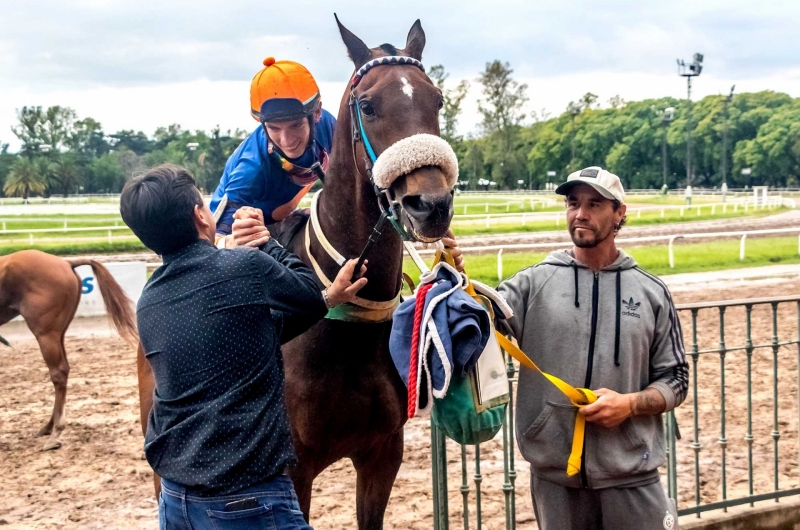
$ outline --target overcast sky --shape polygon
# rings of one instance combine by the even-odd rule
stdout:
[[[218,124],[224,129],[255,127],[249,115],[249,84],[265,56],[296,60],[307,66],[319,81],[325,106],[335,114],[352,67],[332,16],[335,10],[344,24],[371,47],[387,42],[403,47],[409,27],[419,17],[428,38],[423,58],[424,65],[444,64],[453,82],[466,78],[473,82],[459,127],[464,134],[474,131],[479,120],[476,103],[481,88],[474,80],[489,60],[509,61],[518,80],[529,84],[530,110],[558,113],[588,90],[600,96],[601,103],[617,93],[627,100],[666,96],[685,97],[685,80],[677,76],[675,58],[689,59],[697,50],[705,55],[705,70],[694,83],[696,97],[727,92],[735,82],[738,92],[772,89],[800,97],[800,2],[767,0],[615,1],[542,0],[445,2],[437,0],[354,1],[136,0],[0,0],[0,141],[19,147],[11,131],[17,109],[27,105],[64,105],[101,122],[107,134],[126,128],[152,133],[157,126],[179,123],[185,128],[209,130]]]

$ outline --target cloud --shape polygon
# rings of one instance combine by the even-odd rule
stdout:
[[[172,121],[207,129],[218,123],[250,123],[239,114],[247,85],[267,55],[297,60],[309,68],[321,84],[338,89],[322,89],[328,108],[335,107],[342,89],[353,68],[337,30],[330,2],[319,0],[280,3],[248,0],[72,0],[30,0],[4,3],[0,26],[0,137],[7,141],[15,110],[25,105],[65,104],[100,120],[108,130],[140,128],[147,132]],[[676,74],[675,58],[689,59],[694,52],[705,53],[705,69],[697,84],[698,94],[724,92],[732,84],[788,91],[799,96],[797,74],[800,69],[800,39],[795,38],[800,3],[735,0],[677,0],[670,2],[563,0],[504,0],[454,3],[441,0],[373,1],[368,9],[355,0],[341,0],[334,6],[343,23],[372,47],[387,41],[401,47],[414,20],[420,17],[427,36],[424,64],[444,64],[453,81],[468,79],[474,84],[461,125],[469,131],[477,121],[475,79],[486,63],[496,59],[510,62],[517,79],[530,85],[531,108],[560,112],[568,102],[591,90],[603,101],[617,93],[629,99],[669,95],[681,97],[685,86]]]
[[[768,69],[797,64],[800,50],[794,27],[800,5],[785,2],[780,8],[761,3],[684,0],[666,3],[628,1],[596,2],[571,0],[475,2],[454,3],[437,0],[404,3],[377,1],[366,11],[360,2],[345,0],[335,6],[345,24],[372,46],[387,40],[401,46],[415,17],[420,17],[428,34],[429,49],[425,60],[443,63],[458,76],[474,76],[484,63],[497,58],[511,62],[522,76],[601,70],[653,72],[671,68],[676,57],[702,50],[720,73],[754,77]],[[205,79],[216,81],[250,79],[265,55],[288,56],[305,63],[323,81],[339,80],[342,70],[350,69],[328,2],[279,3],[258,1],[165,0],[118,1],[86,0],[75,2],[33,0],[8,4],[5,8],[0,28],[1,69],[3,84],[35,82],[67,87],[101,85],[124,86]]]

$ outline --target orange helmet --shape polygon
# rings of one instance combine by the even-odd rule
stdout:
[[[251,114],[258,122],[272,122],[289,121],[310,116],[320,107],[320,96],[318,87],[312,75],[304,66],[292,61],[277,61],[271,56],[262,61],[265,67],[253,77],[250,90]]]

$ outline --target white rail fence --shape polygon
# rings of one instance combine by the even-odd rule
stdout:
[[[800,227],[779,229],[706,233],[681,234],[631,238],[621,238],[616,240],[617,244],[624,245],[658,241],[662,241],[668,244],[669,263],[671,268],[675,268],[674,247],[674,242],[679,239],[690,240],[732,238],[737,236],[740,240],[740,260],[744,260],[746,256],[746,246],[747,236],[791,234],[798,234],[798,254],[800,254]],[[465,254],[486,254],[497,251],[497,266],[498,280],[503,280],[503,258],[504,252],[515,250],[536,250],[560,248],[568,248],[573,246],[572,241],[541,243],[495,245],[485,246],[461,247]],[[416,250],[420,256],[430,256],[435,254],[437,248],[424,248]],[[160,262],[147,263],[147,268],[150,272],[161,266]]]
[[[96,232],[107,232],[107,236],[99,237],[76,238],[70,237],[69,241],[86,240],[106,240],[110,243],[124,239],[135,239],[135,235],[127,234],[120,235],[113,233],[117,231],[130,231],[130,229],[120,221],[120,225],[109,226],[87,227],[80,227],[66,228],[66,221],[64,228],[25,229],[7,230],[5,222],[0,223],[0,235],[20,235],[27,234],[27,238],[23,237],[17,238],[14,237],[1,239],[3,243],[26,242],[30,245],[34,245],[34,234],[68,234]],[[46,238],[36,238],[36,241],[43,242],[64,241],[64,238],[44,237]]]
[[[795,202],[790,199],[784,199],[780,197],[769,197],[767,201],[754,204],[753,198],[744,198],[726,203],[706,203],[689,206],[683,205],[661,206],[651,206],[627,209],[627,214],[629,218],[641,219],[642,213],[660,212],[660,218],[665,218],[667,213],[679,212],[679,217],[709,215],[713,216],[720,215],[747,213],[755,211],[774,209],[782,207],[795,208]],[[557,227],[566,222],[566,215],[565,211],[549,212],[531,212],[505,214],[465,215],[455,215],[451,224],[457,226],[471,226],[483,224],[486,228],[503,223],[518,223],[525,227],[528,222],[555,220]]]
[[[668,247],[668,256],[670,268],[675,268],[675,261],[674,248],[676,240],[689,240],[735,238],[740,238],[740,252],[739,259],[743,261],[746,257],[746,242],[748,236],[756,236],[790,234],[798,234],[798,254],[800,254],[800,227],[790,228],[743,231],[715,232],[666,235],[617,239],[616,243],[621,246],[641,243],[666,242]],[[464,254],[486,254],[497,251],[497,264],[498,280],[503,280],[503,254],[508,251],[535,250],[569,248],[574,245],[571,241],[536,243],[462,247]],[[437,251],[433,249],[422,249],[417,251],[421,255],[432,255]]]

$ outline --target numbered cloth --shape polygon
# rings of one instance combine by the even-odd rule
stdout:
[[[433,398],[444,398],[454,375],[462,377],[473,370],[492,333],[489,313],[474,299],[464,291],[467,278],[445,262],[440,262],[430,272],[423,275],[415,296],[403,302],[395,313],[390,338],[390,351],[397,370],[409,390],[409,418],[420,412],[430,412]]]

